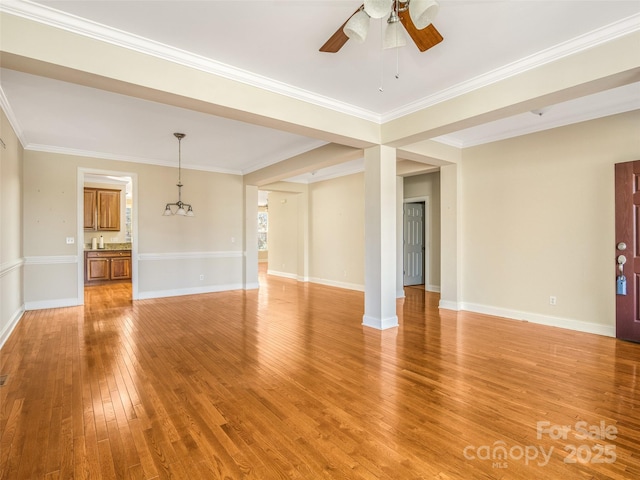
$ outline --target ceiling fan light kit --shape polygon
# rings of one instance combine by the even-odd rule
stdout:
[[[394,48],[406,45],[406,37],[398,25],[400,22],[421,53],[425,51],[444,40],[432,23],[439,10],[439,3],[435,0],[364,0],[364,4],[330,37],[320,49],[321,52],[334,53],[338,52],[350,38],[361,44],[366,38],[371,18],[383,18],[387,16],[387,27],[383,39],[383,48]]]
[[[439,3],[435,0],[411,0],[409,3],[409,9],[410,17],[417,29],[421,30],[431,24],[435,18],[439,10]]]
[[[363,43],[367,35],[369,27],[369,17],[364,9],[361,9],[348,20],[343,29],[345,35],[350,39],[359,43]]]
[[[389,23],[385,31],[385,34],[383,42],[383,48],[387,49],[401,47],[406,45],[406,41],[403,30],[399,21],[397,19],[395,22]]]
[[[393,6],[394,0],[364,0],[364,11],[372,18],[378,19],[388,15]]]

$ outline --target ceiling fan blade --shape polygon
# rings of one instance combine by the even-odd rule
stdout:
[[[319,50],[321,52],[331,53],[335,53],[339,51],[342,47],[349,39],[346,35],[343,30],[344,27],[353,14],[347,18],[347,20],[340,27],[327,41]],[[354,14],[358,12],[364,6],[360,6],[354,13]]]
[[[425,51],[440,43],[443,39],[442,35],[437,31],[435,27],[431,24],[421,30],[417,29],[410,17],[409,11],[405,10],[398,13],[401,21],[407,32],[421,52]]]

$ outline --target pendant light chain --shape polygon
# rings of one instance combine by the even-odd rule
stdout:
[[[179,145],[178,149],[179,159],[178,183],[176,185],[178,188],[178,201],[174,203],[167,203],[163,215],[168,216],[176,215],[181,216],[195,216],[191,205],[182,202],[181,195],[181,190],[183,186],[181,179],[181,141],[186,135],[182,133],[174,133],[174,136],[178,139]],[[177,207],[175,213],[172,207]]]
[[[381,93],[384,92],[384,50],[383,27],[383,22],[380,22],[380,36],[381,40],[380,57],[380,85],[379,90]]]

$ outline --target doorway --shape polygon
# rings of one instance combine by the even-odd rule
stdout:
[[[403,282],[404,286],[421,285],[425,284],[425,202],[410,202],[403,205]]]
[[[85,305],[85,287],[94,290],[119,283],[126,283],[130,299],[138,299],[137,226],[137,173],[90,169],[79,167],[78,172],[78,216],[78,243],[78,305]],[[106,226],[101,217],[106,214],[109,218]],[[87,220],[96,222],[87,226]]]
[[[634,161],[615,165],[615,246],[616,250],[612,265],[615,270],[616,296],[616,337],[621,339],[640,342],[640,297],[638,293],[640,268],[640,246],[637,241],[640,227],[637,223],[636,216],[640,206],[640,161]]]

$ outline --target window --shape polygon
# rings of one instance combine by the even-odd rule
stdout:
[[[268,223],[268,212],[258,212],[258,251],[267,251],[268,249],[267,245]]]

